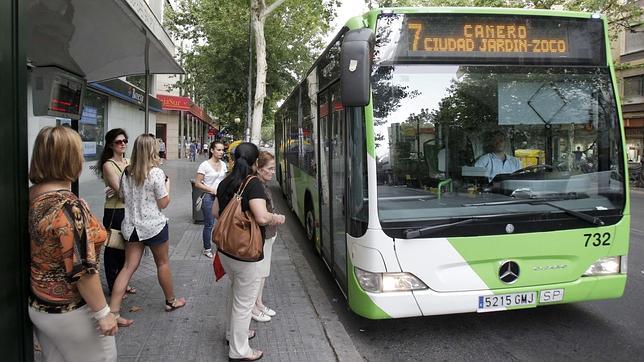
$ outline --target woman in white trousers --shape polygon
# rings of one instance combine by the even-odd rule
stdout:
[[[249,262],[240,260],[222,250],[218,250],[222,264],[231,281],[231,288],[227,305],[226,337],[229,342],[229,360],[236,361],[254,361],[263,357],[263,351],[251,349],[248,340],[255,336],[255,331],[249,330],[251,317],[261,282],[258,277],[261,261]],[[250,211],[257,223],[261,225],[262,237],[265,233],[264,226],[282,224],[285,220],[285,216],[271,213],[266,209],[266,195],[263,184],[257,177],[253,176],[259,152],[257,146],[251,143],[245,142],[236,147],[234,152],[235,160],[235,165],[232,171],[219,185],[215,202],[213,206],[213,213],[217,218],[237,191],[242,190],[241,195],[242,212]]]

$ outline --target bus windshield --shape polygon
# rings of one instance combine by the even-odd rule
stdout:
[[[562,201],[562,206],[577,210],[614,210],[623,207],[624,193],[619,126],[608,69],[596,67],[534,67],[401,64],[378,67],[373,78],[375,138],[376,148],[379,210],[382,221],[397,221],[491,214],[508,211],[508,205],[494,206],[494,202],[523,198]],[[511,207],[517,212],[529,212],[544,205],[518,204]],[[483,203],[490,205],[471,206]]]

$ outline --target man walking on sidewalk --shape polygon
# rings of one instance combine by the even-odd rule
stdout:
[[[191,140],[193,141],[190,143],[189,153],[190,151],[190,160],[191,162],[195,162],[196,160],[197,144],[195,140]]]

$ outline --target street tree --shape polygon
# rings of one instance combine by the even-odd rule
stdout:
[[[334,11],[337,1],[309,0],[297,0],[275,1],[263,8],[263,29],[259,35],[253,30],[255,42],[249,43],[249,23],[253,22],[249,3],[224,0],[185,0],[178,3],[176,11],[170,13],[168,27],[177,39],[184,39],[192,46],[181,55],[185,69],[193,76],[181,82],[181,86],[195,91],[210,110],[225,120],[231,120],[235,117],[245,118],[248,93],[248,69],[255,64],[255,82],[254,117],[251,125],[253,142],[259,142],[262,126],[274,111],[278,102],[286,97],[308,69],[323,46],[323,37],[329,30],[329,25],[335,15]],[[237,135],[242,133],[243,123],[231,126]],[[254,59],[249,63],[249,46],[254,46]]]

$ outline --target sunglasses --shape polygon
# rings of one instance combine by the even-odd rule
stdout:
[[[114,144],[120,145],[124,144],[128,144],[128,139],[124,139],[120,140],[116,140],[115,139]]]

